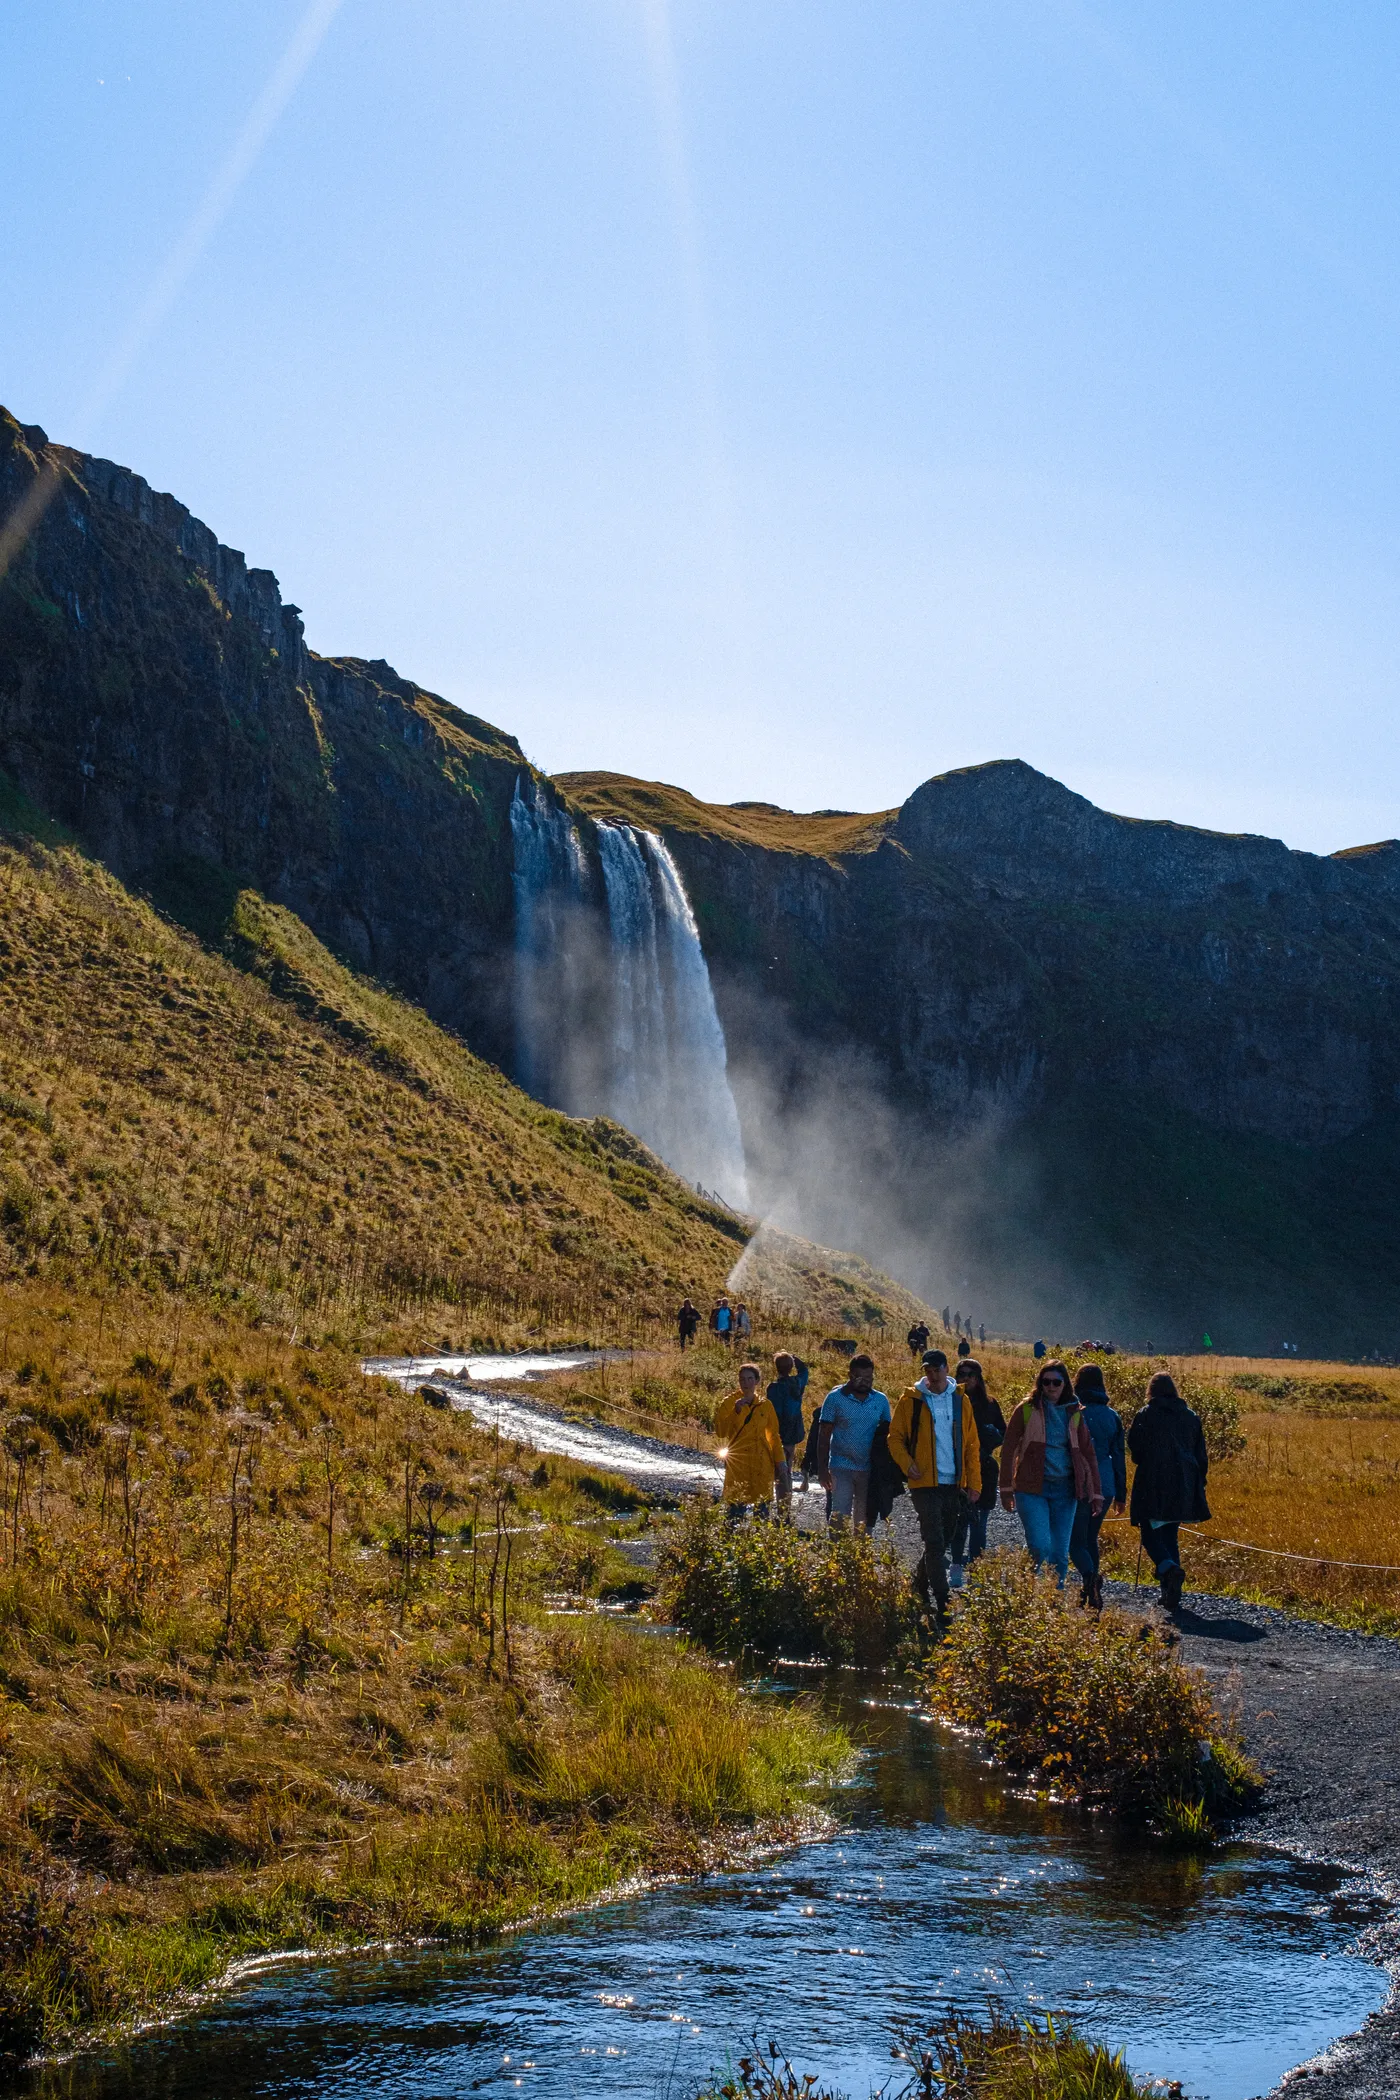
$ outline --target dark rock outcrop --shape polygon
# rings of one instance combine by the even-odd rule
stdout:
[[[319,658],[307,649],[296,608],[283,605],[274,575],[248,565],[176,501],[121,467],[53,446],[0,411],[0,518],[30,501],[39,515],[0,581],[0,768],[125,879],[207,932],[238,884],[250,884],[297,911],[344,959],[402,990],[499,1062],[509,1056],[509,984],[500,959],[513,927],[508,804],[524,760],[514,739],[400,678],[385,664]]]
[[[716,981],[759,1189],[795,1200],[805,1230],[880,1258],[921,1289],[984,1311],[989,1324],[1074,1333],[1107,1326],[1177,1347],[1208,1330],[1231,1346],[1400,1351],[1400,843],[1390,841],[1323,858],[1267,841],[1114,817],[1017,761],[936,776],[884,816],[795,816],[763,803],[712,809],[677,790],[600,774],[561,782],[577,810],[663,831],[687,882]],[[0,537],[0,769],[124,878],[207,937],[217,937],[241,884],[293,908],[345,961],[402,991],[496,1062],[511,1062],[512,792],[525,763],[516,741],[374,663],[316,657],[275,582],[131,472],[58,447],[0,412],[0,522],[30,506],[29,530]]]
[[[704,935],[739,1076],[777,1134],[767,1186],[775,1202],[793,1188],[808,1215],[822,1188],[841,1188],[864,1245],[935,1293],[987,1304],[993,1319],[1056,1332],[1101,1331],[1110,1321],[1174,1347],[1212,1337],[1251,1350],[1282,1342],[1400,1354],[1400,1233],[1390,1192],[1400,1163],[1400,846],[1393,842],[1322,858],[1271,840],[1114,817],[1018,761],[939,775],[841,849],[737,836],[731,815],[604,774],[568,777],[560,784],[596,816],[651,813],[681,864]],[[811,1228],[839,1238],[837,1202]]]

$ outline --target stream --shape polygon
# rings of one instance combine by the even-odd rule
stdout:
[[[1248,2100],[1384,2003],[1386,1974],[1346,1950],[1384,1906],[1338,1871],[1256,1846],[1231,1845],[1198,1858],[1156,1850],[1082,1813],[1011,1794],[972,1746],[923,1717],[884,1682],[849,1673],[783,1669],[757,1688],[777,1698],[812,1692],[866,1745],[856,1774],[833,1795],[842,1832],[742,1871],[632,1896],[470,1954],[427,1948],[270,1964],[186,2019],[128,2045],[32,2075],[25,2090],[39,2100],[452,2100],[460,2095],[529,2093],[539,2100],[682,2100],[710,2070],[735,2059],[755,2030],[855,2100],[889,2079],[891,2031],[954,2002],[976,2009],[992,1992],[1016,2007],[1067,2010],[1088,2031],[1122,2047],[1139,2074],[1175,2078],[1210,2100]]]

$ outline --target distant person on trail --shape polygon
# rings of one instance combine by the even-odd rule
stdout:
[[[683,1351],[694,1342],[701,1318],[699,1311],[687,1295],[677,1312],[677,1323],[680,1349]]]
[[[799,1448],[803,1445],[805,1433],[803,1398],[806,1380],[799,1376],[797,1359],[790,1352],[779,1352],[774,1359],[775,1379],[767,1385],[767,1398],[774,1409],[784,1450],[784,1463],[778,1475],[777,1492],[780,1510],[790,1511],[793,1491],[793,1474]]]
[[[957,1344],[957,1355],[960,1361],[968,1359],[971,1355],[971,1341],[964,1337]]]
[[[1000,1463],[1000,1488],[1003,1507],[1020,1515],[1027,1548],[1037,1569],[1048,1563],[1055,1569],[1058,1586],[1063,1587],[1068,1567],[1069,1546],[1078,1501],[1088,1501],[1094,1510],[1102,1510],[1103,1499],[1094,1445],[1064,1364],[1055,1360],[1040,1366],[1032,1392],[1010,1415]]]
[[[945,1620],[950,1596],[946,1557],[964,1511],[981,1489],[980,1442],[971,1401],[949,1378],[945,1352],[931,1348],[923,1354],[923,1376],[900,1396],[890,1425],[889,1450],[906,1479],[924,1549],[913,1580],[926,1602],[932,1599],[939,1620]]]
[[[1122,1516],[1125,1512],[1127,1490],[1123,1423],[1111,1404],[1100,1365],[1088,1362],[1076,1374],[1074,1386],[1095,1449],[1101,1487],[1106,1497],[1111,1490],[1115,1515]],[[1080,1603],[1096,1611],[1103,1607],[1099,1536],[1106,1511],[1106,1502],[1093,1514],[1089,1504],[1078,1502],[1070,1544],[1070,1557],[1084,1584]]]
[[[734,1320],[734,1333],[741,1343],[746,1343],[752,1332],[752,1320],[746,1304],[740,1303],[735,1311]]]
[[[1033,1356],[1037,1362],[1045,1358],[1047,1354],[1047,1345],[1043,1340],[1037,1339],[1033,1346]]]
[[[920,1320],[909,1328],[906,1340],[912,1357],[918,1357],[928,1344],[929,1332],[927,1325]]]
[[[739,1389],[729,1394],[717,1409],[714,1428],[725,1465],[723,1498],[735,1522],[756,1505],[760,1515],[768,1515],[774,1487],[785,1457],[778,1420],[770,1401],[759,1394],[760,1368],[749,1362],[739,1368]]]
[[[844,1529],[848,1521],[855,1532],[867,1530],[866,1509],[872,1446],[877,1430],[890,1424],[891,1412],[888,1396],[874,1389],[874,1363],[870,1355],[861,1353],[851,1357],[846,1382],[827,1393],[820,1412],[817,1475],[830,1494],[829,1521],[833,1529]]]
[[[1182,1400],[1170,1375],[1158,1372],[1149,1382],[1146,1406],[1135,1415],[1128,1432],[1127,1448],[1135,1464],[1129,1520],[1138,1527],[1159,1582],[1163,1608],[1173,1612],[1179,1606],[1185,1578],[1179,1555],[1179,1524],[1209,1521],[1210,1513],[1206,1497],[1208,1456],[1201,1420]]]
[[[945,1307],[941,1313],[941,1323],[944,1330],[946,1332],[951,1330],[951,1317],[950,1310]]]
[[[980,1493],[961,1511],[951,1546],[950,1586],[954,1589],[962,1587],[965,1566],[985,1552],[988,1516],[996,1504],[999,1484],[999,1471],[996,1454],[1004,1441],[1005,1424],[1001,1409],[988,1392],[981,1364],[969,1355],[957,1367],[957,1383],[971,1403],[980,1449]]]
[[[712,1310],[709,1323],[711,1330],[727,1349],[731,1344],[733,1327],[733,1312],[726,1297],[722,1295]]]
[[[986,1339],[986,1332],[984,1324],[979,1323],[977,1331],[979,1346],[985,1347]]]

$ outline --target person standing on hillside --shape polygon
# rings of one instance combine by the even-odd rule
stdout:
[[[961,1517],[981,1488],[980,1443],[972,1402],[949,1378],[946,1353],[931,1349],[924,1353],[922,1378],[903,1392],[893,1413],[888,1440],[890,1453],[904,1474],[925,1550],[913,1578],[926,1602],[932,1597],[938,1619],[945,1620],[950,1597],[946,1557]]]
[[[867,1530],[867,1502],[873,1441],[878,1430],[889,1425],[892,1416],[888,1396],[874,1389],[874,1362],[867,1353],[851,1357],[846,1383],[829,1391],[820,1410],[817,1459],[818,1476],[830,1495],[828,1518],[833,1529],[843,1529],[848,1522],[855,1531]]]
[[[733,1313],[726,1296],[721,1295],[711,1312],[709,1324],[711,1330],[727,1349],[730,1345],[732,1340]]]
[[[1103,1500],[1094,1445],[1064,1364],[1053,1360],[1040,1367],[1031,1394],[1011,1414],[1002,1450],[1000,1483],[1002,1506],[1020,1515],[1027,1548],[1037,1569],[1048,1563],[1055,1569],[1058,1585],[1063,1588],[1077,1503],[1082,1500],[1101,1510]]]
[[[950,1586],[954,1589],[962,1587],[965,1566],[985,1552],[988,1516],[996,1504],[999,1483],[998,1452],[1005,1437],[1005,1423],[1000,1407],[987,1390],[981,1363],[970,1356],[958,1362],[957,1383],[971,1403],[980,1446],[980,1490],[975,1501],[969,1502],[961,1513],[951,1544]]]
[[[746,1304],[741,1302],[735,1310],[733,1326],[735,1336],[741,1347],[746,1346],[752,1331],[752,1319]]]
[[[736,1522],[754,1506],[766,1517],[785,1456],[777,1415],[768,1399],[759,1394],[760,1368],[748,1362],[740,1367],[738,1389],[726,1396],[717,1410],[714,1427],[725,1466],[723,1499]]]
[[[803,1444],[805,1432],[803,1401],[805,1381],[800,1377],[796,1358],[790,1352],[779,1352],[774,1359],[775,1379],[767,1385],[767,1397],[776,1415],[784,1451],[784,1464],[778,1476],[777,1489],[779,1508],[790,1513],[793,1488],[793,1474],[799,1447]]]
[[[920,1320],[911,1326],[906,1337],[911,1356],[917,1358],[928,1345],[929,1333],[927,1325]]]
[[[687,1295],[677,1312],[677,1325],[681,1352],[693,1344],[700,1322],[700,1313]]]
[[[1162,1606],[1171,1612],[1179,1606],[1185,1579],[1179,1552],[1179,1524],[1209,1521],[1206,1487],[1209,1461],[1201,1419],[1184,1403],[1169,1373],[1157,1373],[1149,1381],[1146,1406],[1135,1415],[1128,1432],[1127,1448],[1135,1463],[1129,1519],[1138,1528],[1159,1582]]]
[[[1123,1426],[1111,1404],[1101,1368],[1096,1362],[1083,1365],[1074,1378],[1074,1392],[1083,1412],[1095,1450],[1102,1490],[1106,1499],[1111,1492],[1115,1515],[1124,1515],[1127,1492]],[[1108,1507],[1105,1499],[1095,1514],[1087,1502],[1077,1502],[1069,1555],[1083,1582],[1081,1602],[1095,1611],[1103,1606],[1099,1535]]]

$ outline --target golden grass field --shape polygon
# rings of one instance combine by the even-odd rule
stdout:
[[[200,1302],[88,1294],[30,1281],[0,1293],[0,2055],[120,2021],[212,1979],[233,1954],[285,1946],[426,1935],[469,1941],[522,1918],[577,1903],[635,1874],[696,1870],[743,1849],[756,1827],[795,1829],[808,1776],[844,1756],[844,1740],[804,1714],[751,1701],[710,1665],[600,1619],[549,1617],[544,1600],[632,1577],[609,1538],[646,1520],[626,1482],[516,1449],[360,1370],[354,1353],[324,1335],[302,1341]]]

